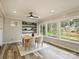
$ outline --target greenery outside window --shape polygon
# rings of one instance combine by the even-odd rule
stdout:
[[[71,19],[73,20],[69,20],[63,21],[61,23],[61,38],[65,38],[66,39],[79,41],[79,19]]]
[[[47,34],[48,36],[52,36],[57,37],[57,24],[55,23],[51,23],[47,25]]]
[[[57,22],[53,23],[43,24],[40,26],[40,33],[43,35],[45,35],[53,37],[57,37],[58,39],[58,37],[62,39],[68,40],[79,41],[79,18],[75,19],[71,19],[69,20],[70,19],[62,21],[55,23]]]

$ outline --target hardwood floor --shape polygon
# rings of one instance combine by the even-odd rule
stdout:
[[[1,59],[25,59],[25,58],[20,56],[17,46],[17,44],[9,44],[7,46],[6,44],[3,48],[2,50],[1,48],[2,53],[1,51]]]
[[[76,53],[66,51],[61,49],[54,46],[49,45],[51,46],[47,48],[40,51],[38,52],[44,57],[42,59],[75,59],[79,59],[79,55],[74,54]],[[41,59],[41,58],[38,57],[32,54],[24,56],[20,56],[20,54],[16,43],[14,44],[8,44],[1,47],[3,48],[0,48],[0,59]]]

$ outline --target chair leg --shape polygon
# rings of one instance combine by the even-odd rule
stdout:
[[[35,52],[33,53],[36,57],[40,57],[42,59],[43,57],[39,52]]]

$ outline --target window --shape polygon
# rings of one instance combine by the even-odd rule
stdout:
[[[54,37],[59,38],[57,37],[62,38],[68,40],[70,40],[79,41],[79,19],[69,19],[71,20],[66,20],[55,23],[42,24],[40,27],[40,33],[43,35],[51,36]]]
[[[73,19],[71,20],[62,21],[61,24],[61,38],[70,39],[71,40],[75,40],[79,41],[79,19]]]
[[[40,27],[40,34],[44,34],[43,33],[42,27],[43,28],[41,24]]]
[[[55,23],[50,23],[52,24],[48,24],[47,27],[47,34],[48,36],[52,36],[56,37],[57,35],[57,24]]]
[[[46,35],[45,29],[45,25],[43,24],[44,25],[40,25],[40,34],[45,35]]]

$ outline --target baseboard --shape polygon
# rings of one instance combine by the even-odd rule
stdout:
[[[20,40],[16,41],[12,41],[8,42],[3,42],[3,44],[8,44],[20,42],[22,41]]]

